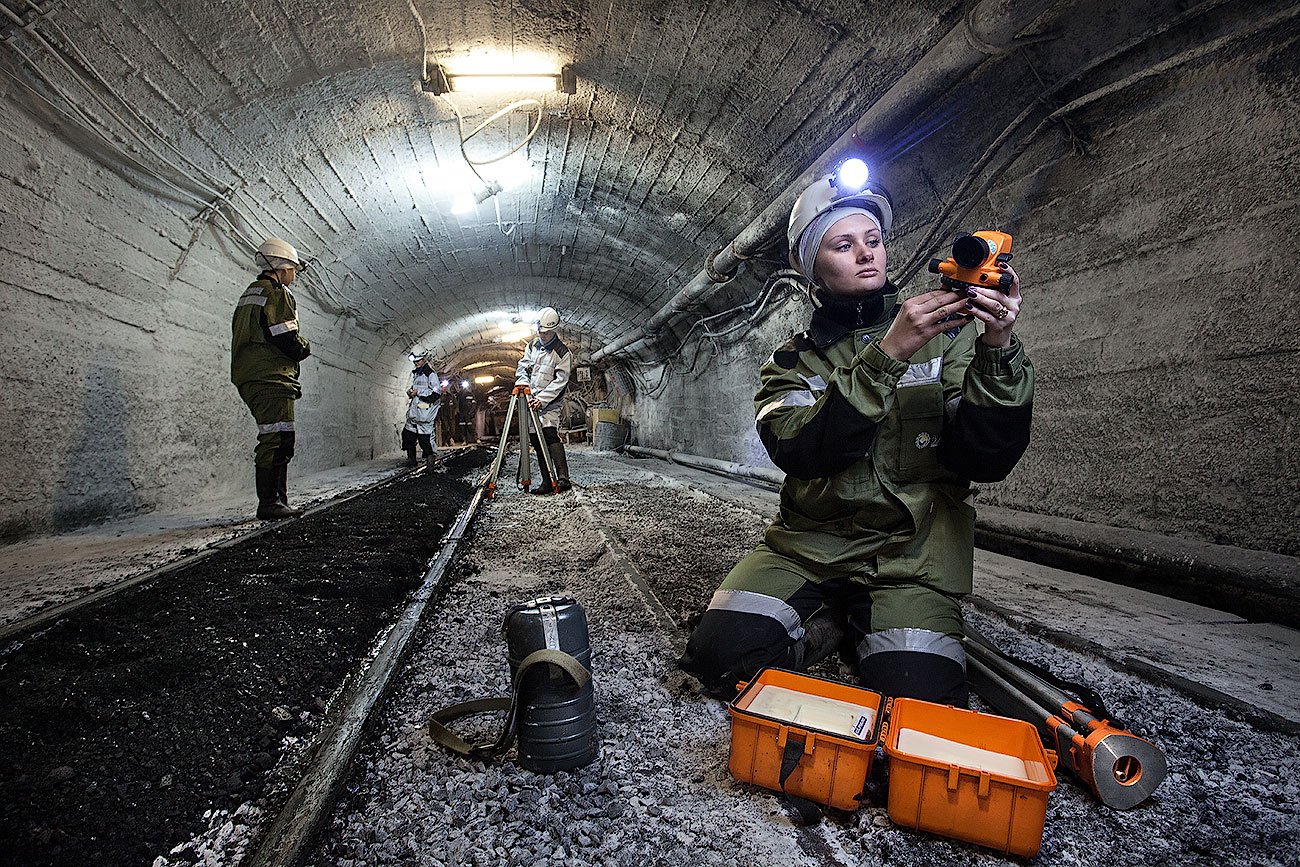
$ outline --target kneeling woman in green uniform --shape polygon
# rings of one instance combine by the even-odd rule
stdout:
[[[936,289],[902,301],[886,275],[886,241],[894,215],[886,195],[842,181],[843,172],[816,181],[795,201],[787,234],[792,265],[810,280],[814,311],[809,328],[776,351],[763,368],[755,403],[757,431],[773,462],[786,472],[779,514],[757,549],[739,561],[717,591],[688,643],[680,665],[723,698],[764,664],[802,670],[851,640],[863,685],[883,693],[963,706],[968,702],[959,600],[972,589],[974,508],[971,483],[1005,479],[1028,446],[1034,377],[1023,346],[1012,330],[1021,307],[1019,280],[1009,265],[1001,265],[1014,279],[1006,293],[984,288]]]

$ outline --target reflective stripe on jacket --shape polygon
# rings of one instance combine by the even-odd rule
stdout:
[[[567,386],[573,365],[573,356],[568,347],[556,335],[548,346],[543,346],[539,337],[530,341],[517,367],[515,385],[528,385],[534,398],[540,402],[539,414],[555,415]]]
[[[263,273],[259,279],[247,288],[236,304],[232,317],[231,380],[236,386],[254,383],[282,386],[296,397],[301,395],[299,380],[299,362],[310,355],[310,343],[299,334],[296,305],[293,294],[270,273]]]
[[[441,403],[441,382],[436,373],[426,366],[412,370],[408,390],[414,390],[415,394],[409,400],[405,427],[421,434],[431,434]]]
[[[860,563],[868,574],[886,580],[917,581],[957,595],[971,589],[974,515],[972,482],[1004,479],[1028,445],[1034,371],[1018,338],[1005,350],[979,344],[974,323],[937,335],[905,363],[887,356],[878,346],[897,311],[896,296],[890,294],[876,320],[857,327],[845,326],[818,309],[809,329],[778,350],[760,372],[761,385],[754,402],[758,432],[773,462],[788,473],[781,491],[780,515],[764,539],[776,551],[822,564]]]

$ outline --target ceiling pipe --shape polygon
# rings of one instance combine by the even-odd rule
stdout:
[[[596,363],[618,354],[633,355],[651,345],[659,333],[675,316],[694,308],[722,284],[731,281],[741,263],[779,231],[783,232],[795,199],[815,178],[829,173],[847,153],[887,131],[899,129],[989,57],[1007,54],[1018,46],[1016,35],[1036,20],[1054,0],[982,0],[969,7],[962,20],[881,97],[860,118],[726,246],[711,257],[704,270],[699,273],[640,328],[598,349],[591,358]]]

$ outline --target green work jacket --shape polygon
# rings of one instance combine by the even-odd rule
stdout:
[[[237,303],[232,317],[231,380],[238,387],[254,384],[280,388],[296,398],[302,396],[299,381],[299,362],[310,355],[310,343],[300,335],[294,296],[271,272],[264,272],[259,279],[248,287]]]
[[[878,345],[898,311],[896,290],[889,285],[882,303],[819,308],[807,330],[779,349],[762,369],[755,405],[758,433],[774,463],[788,474],[781,490],[780,515],[765,534],[765,543],[778,552],[884,583],[922,583],[954,596],[970,592],[972,579],[974,511],[971,483],[1004,479],[1029,444],[1034,372],[1018,337],[1005,350],[980,344],[974,323],[937,335],[906,362],[888,357]]]

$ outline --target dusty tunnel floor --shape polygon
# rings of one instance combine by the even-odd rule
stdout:
[[[0,863],[27,865],[140,865],[172,851],[175,863],[196,863],[201,856],[185,844],[214,821],[234,826],[252,821],[276,795],[275,771],[293,776],[293,751],[318,730],[328,701],[422,578],[446,528],[469,499],[469,486],[453,478],[420,476],[399,479],[343,504],[283,525],[141,587],[132,588],[4,649],[0,669]],[[453,458],[452,474],[458,463],[477,463],[482,455],[466,454]]]
[[[758,539],[764,523],[759,516],[654,473],[653,460],[637,466],[576,449],[571,458],[580,491],[541,499],[505,490],[479,514],[476,535],[459,560],[457,580],[440,610],[431,613],[375,736],[357,760],[351,781],[309,863],[323,865],[720,865],[1012,864],[998,853],[892,826],[881,803],[869,803],[853,814],[832,811],[819,828],[800,832],[771,793],[736,782],[727,773],[729,728],[724,706],[699,694],[693,681],[674,668],[683,633],[665,628],[628,576],[628,567],[652,587],[674,622],[686,624],[740,555]],[[1104,662],[1029,637],[1002,620],[969,610],[970,620],[991,638],[1034,662],[1052,660],[1063,676],[1090,680],[1137,733],[1153,738],[1169,755],[1171,775],[1147,804],[1124,813],[1101,806],[1065,773],[1049,801],[1040,865],[1295,865],[1300,803],[1300,739],[1257,729],[1191,702],[1169,687],[1116,671]],[[573,594],[589,614],[601,754],[585,768],[548,777],[527,772],[508,759],[484,765],[447,754],[430,740],[423,725],[435,709],[473,697],[508,694],[508,672],[501,620],[512,605],[551,592]],[[457,727],[483,741],[495,734],[496,721],[487,717]]]

